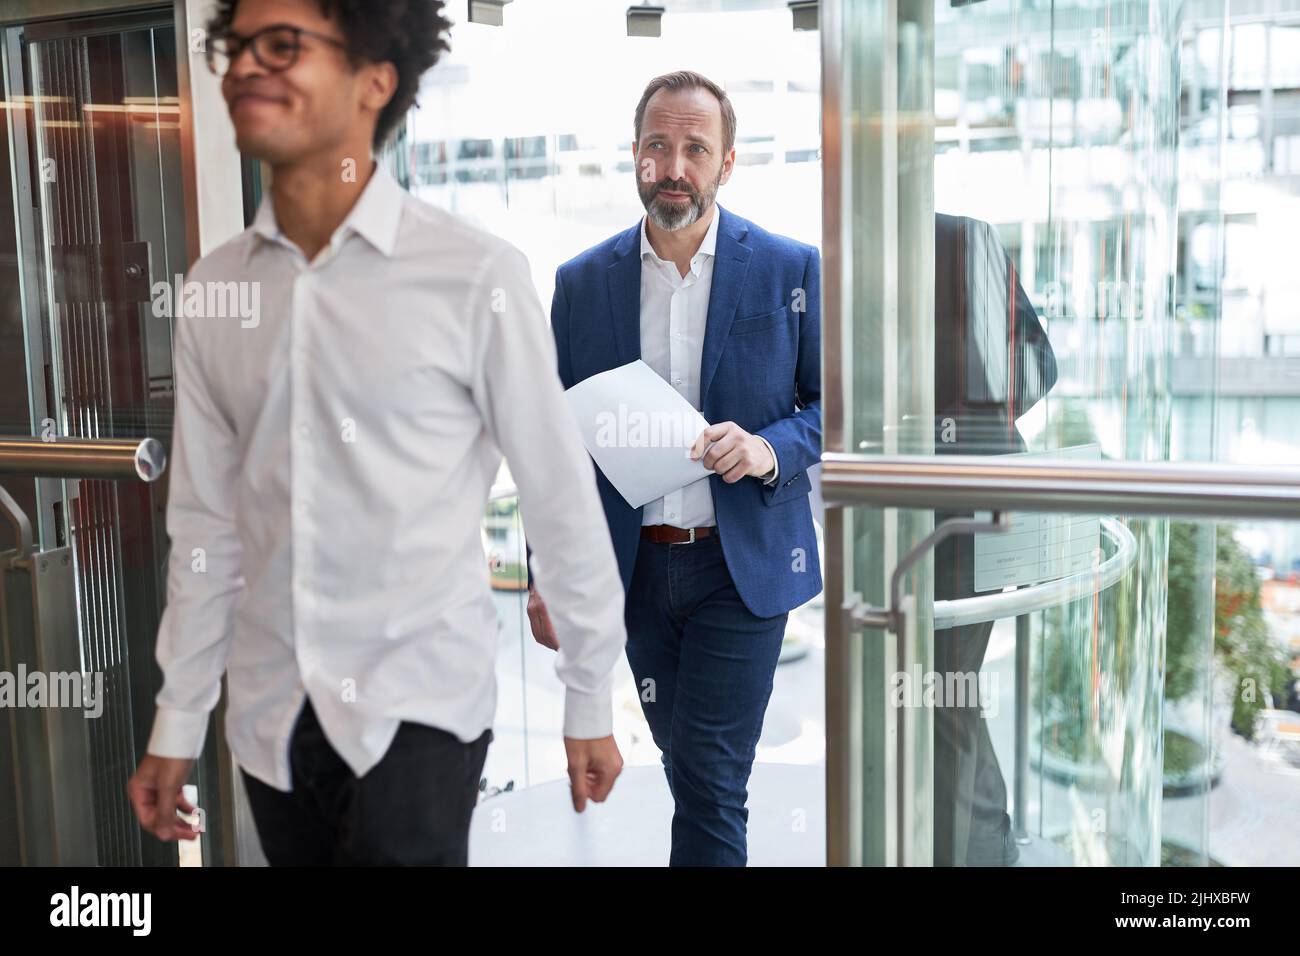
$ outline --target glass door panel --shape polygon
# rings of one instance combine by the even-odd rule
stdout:
[[[921,2],[840,4],[823,22],[827,97],[827,291],[840,313],[828,312],[827,452],[895,455],[1008,455],[1164,462],[1170,455],[1177,176],[1179,0],[1114,0],[1098,3],[993,0],[972,4]],[[831,861],[913,865],[1160,864],[1169,523],[1166,519],[1025,512],[1003,516],[1010,530],[958,534],[938,544],[904,578],[902,635],[841,620],[827,634],[837,662],[841,728],[855,743],[845,765],[831,756]],[[934,523],[993,520],[991,514],[852,508],[827,521],[843,571],[827,602],[888,606],[888,577]],[[1180,637],[1192,659],[1185,694],[1206,694],[1210,617],[1188,606],[1190,631]],[[1184,569],[1191,594],[1212,594],[1212,553],[1193,535]]]
[[[170,438],[173,401],[170,310],[157,308],[156,283],[170,284],[188,268],[174,12],[167,8],[84,20],[51,21],[2,29],[8,189],[19,253],[9,270],[17,281],[9,333],[22,340],[22,375],[3,378],[4,432],[45,438]],[[153,645],[164,595],[165,487],[97,480],[15,480],[31,514],[36,550],[69,570],[76,647],[68,651],[84,672],[103,676],[102,714],[86,722],[89,745],[83,798],[93,809],[93,841],[75,859],[109,865],[177,862],[177,849],[142,839],[124,788],[151,726],[156,689]],[[37,846],[42,834],[29,833],[29,846]]]

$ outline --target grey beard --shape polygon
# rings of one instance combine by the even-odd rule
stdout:
[[[700,211],[694,201],[688,201],[683,209],[669,208],[666,212],[664,205],[652,200],[646,212],[655,225],[667,231],[675,231],[692,225],[699,219]]]

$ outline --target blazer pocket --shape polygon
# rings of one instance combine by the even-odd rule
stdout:
[[[748,317],[738,318],[732,323],[730,335],[735,336],[763,331],[784,323],[789,309],[783,306],[769,313]]]

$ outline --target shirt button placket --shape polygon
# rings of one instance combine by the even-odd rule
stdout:
[[[683,299],[683,288],[679,281],[678,287],[674,289],[670,302],[670,330],[673,334],[669,344],[669,357],[670,375],[677,390],[681,391],[682,381],[678,373],[680,362],[679,348],[677,342]],[[665,512],[665,523],[676,525],[680,519],[680,505],[683,494],[679,491],[673,491],[664,498]]]
[[[311,281],[309,269],[300,268],[294,282],[291,316],[290,363],[290,464],[292,508],[292,588],[294,647],[303,677],[311,670],[315,655],[305,638],[312,630],[308,616],[311,610],[312,536],[309,490],[312,464],[310,394],[307,379],[309,372],[306,337],[310,324],[303,320],[304,307]]]

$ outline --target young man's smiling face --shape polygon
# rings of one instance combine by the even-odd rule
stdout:
[[[297,26],[311,33],[301,35],[296,61],[287,70],[273,71],[258,63],[250,47],[241,51],[222,80],[222,93],[227,103],[240,152],[273,164],[293,162],[314,154],[335,152],[357,142],[364,142],[369,156],[369,144],[379,112],[391,94],[391,65],[363,63],[354,67],[347,56],[346,41],[338,20],[324,17],[316,0],[240,0],[229,29],[243,39],[273,25]]]
[[[734,148],[724,150],[722,113],[719,101],[707,89],[690,88],[677,90],[662,89],[655,93],[646,104],[639,141],[634,147],[634,167],[639,195],[652,222],[669,231],[688,227],[706,214],[713,203],[719,186],[728,180],[734,161]]]

